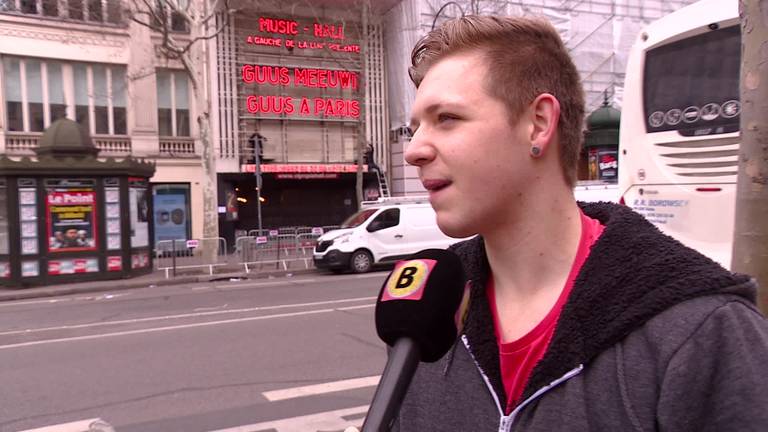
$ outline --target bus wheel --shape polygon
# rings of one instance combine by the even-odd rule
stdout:
[[[350,267],[353,272],[358,273],[364,273],[369,272],[373,264],[371,254],[364,250],[359,250],[354,252],[350,260]]]

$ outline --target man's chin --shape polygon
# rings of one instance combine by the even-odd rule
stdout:
[[[450,237],[458,239],[474,236],[477,232],[462,224],[454,224],[446,222],[440,222],[438,217],[438,226],[441,231],[444,234]]]

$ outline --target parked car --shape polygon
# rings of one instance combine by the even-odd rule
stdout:
[[[327,232],[320,237],[314,251],[313,260],[317,268],[340,272],[348,270],[358,273],[368,272],[378,264],[393,263],[423,249],[432,248],[446,248],[452,244],[464,240],[449,237],[442,233],[437,225],[435,213],[428,201],[428,197],[402,197],[382,198],[376,201],[363,202],[359,211],[351,216],[342,224],[340,229]]]

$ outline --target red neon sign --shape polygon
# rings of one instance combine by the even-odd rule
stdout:
[[[358,168],[357,164],[261,164],[261,173],[356,173]],[[241,166],[242,172],[255,172],[255,164],[245,164]],[[363,172],[368,172],[368,167],[365,165],[361,165]]]
[[[305,116],[309,115],[342,118],[359,118],[360,114],[360,110],[359,101],[339,98],[310,98],[302,97],[299,101],[299,105],[298,110],[299,114]],[[246,106],[249,113],[255,114],[260,113],[283,114],[292,114],[296,112],[296,108],[293,97],[287,96],[261,95],[250,95],[246,97]]]
[[[282,19],[276,19],[264,17],[259,17],[259,32],[276,33],[290,35],[298,35],[298,22],[292,20]]]
[[[286,86],[291,83],[291,74],[293,77],[293,85],[299,87],[299,86],[315,88],[348,88],[357,89],[359,76],[356,72],[326,69],[300,68],[294,68],[290,69],[286,67],[258,65],[244,65],[241,70],[242,81],[247,84],[266,84]]]
[[[259,32],[288,35],[293,36],[301,34],[309,34],[319,38],[340,40],[344,40],[344,29],[343,25],[339,24],[313,23],[312,27],[306,26],[300,27],[299,23],[295,20],[287,19],[264,17],[259,17]]]

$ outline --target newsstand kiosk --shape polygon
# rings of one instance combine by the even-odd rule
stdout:
[[[152,235],[149,181],[155,170],[153,163],[131,157],[98,159],[98,151],[86,130],[72,120],[60,118],[45,131],[33,158],[23,157],[16,160],[0,154],[0,285],[16,288],[62,283],[127,278],[152,272]]]

